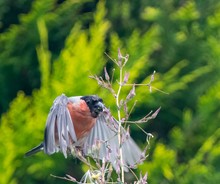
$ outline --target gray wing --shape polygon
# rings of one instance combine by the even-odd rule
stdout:
[[[113,121],[108,118],[103,112],[97,119],[97,121],[95,125],[91,131],[84,145],[84,153],[95,158],[101,159],[105,158],[105,160],[110,161],[116,170],[119,162],[119,146],[117,132],[118,126],[118,122],[115,120]],[[131,137],[129,135],[125,140],[125,136],[126,132],[122,127],[122,131],[124,139],[122,146],[123,158],[123,162],[125,166],[125,170],[127,170],[127,166],[132,166],[136,165],[139,160],[140,162],[140,159],[142,155],[142,153],[140,149]]]
[[[60,151],[64,154],[65,157],[67,157],[67,150],[70,146],[72,140],[72,142],[76,142],[77,140],[74,128],[71,117],[69,111],[67,107],[68,102],[70,102],[68,98],[63,94],[62,94],[55,99],[52,107],[51,108],[47,119],[45,132],[44,135],[44,152],[49,155],[54,153]]]

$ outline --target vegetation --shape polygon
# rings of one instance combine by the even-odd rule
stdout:
[[[154,135],[147,158],[143,164],[138,167],[136,173],[148,173],[147,182],[152,183],[188,183],[220,183],[220,130],[218,125],[220,117],[219,109],[220,87],[219,77],[220,61],[220,21],[219,17],[220,7],[220,2],[216,0],[208,1],[189,0],[185,1],[128,1],[88,1],[43,0],[33,1],[20,0],[15,2],[1,1],[0,16],[0,110],[2,114],[0,125],[0,143],[2,147],[0,153],[0,183],[65,183],[69,183],[50,176],[50,174],[61,176],[68,174],[79,180],[88,168],[77,160],[72,158],[65,159],[60,153],[50,156],[41,153],[30,158],[23,158],[24,153],[33,146],[42,141],[44,128],[47,115],[54,98],[64,92],[68,96],[91,94],[97,94],[104,99],[106,106],[110,108],[113,115],[117,117],[117,109],[115,105],[115,99],[88,77],[92,74],[105,76],[102,69],[106,66],[110,76],[114,67],[109,61],[104,52],[113,58],[117,58],[117,50],[121,47],[121,52],[130,54],[129,61],[123,70],[130,71],[129,83],[144,84],[149,83],[151,74],[156,71],[152,85],[152,94],[147,87],[136,87],[136,96],[133,101],[137,100],[136,108],[131,115],[132,120],[140,119],[144,114],[161,106],[161,110],[156,119],[141,125],[144,130]],[[140,136],[140,130],[134,126],[130,128],[132,136],[143,149],[146,144],[145,136]],[[122,98],[129,92],[130,88],[125,86],[121,94]],[[130,174],[126,176],[128,181],[134,181]],[[116,71],[114,75],[118,78],[120,74]],[[113,86],[117,85],[116,81]]]

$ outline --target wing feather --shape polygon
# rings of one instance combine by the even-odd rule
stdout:
[[[72,141],[76,142],[77,140],[77,139],[73,123],[70,115],[69,111],[65,111],[66,114],[67,126],[68,133]]]
[[[45,132],[44,141],[44,149],[45,153],[50,155],[51,154],[60,150],[64,155],[66,157],[67,157],[67,153],[68,147],[71,147],[71,143],[70,140],[72,140],[72,142],[77,142],[77,140],[73,124],[67,105],[70,102],[68,98],[63,93],[62,95],[57,97],[54,101],[53,106],[52,106],[47,119]]]
[[[67,145],[70,145],[70,139],[68,133],[68,125],[67,121],[69,121],[67,119],[68,115],[67,117],[67,113],[65,110],[64,115],[64,121],[62,125],[62,128],[64,131],[63,135],[65,140],[66,140]]]
[[[45,135],[46,139],[44,141],[44,145],[48,145],[43,147],[45,147],[45,149],[44,149],[46,153],[51,153],[51,155],[54,151],[55,153],[55,137],[54,133],[55,127],[55,122],[56,118],[53,114],[49,114],[49,116],[47,120],[47,122],[51,122],[52,123],[47,123],[46,126]]]
[[[86,155],[89,155],[90,151],[88,150],[93,147],[95,143],[96,140],[99,140],[101,143],[97,157],[102,160],[103,158],[107,158],[107,156],[109,160],[112,164],[116,170],[119,151],[119,145],[118,141],[117,130],[114,128],[118,127],[118,123],[115,119],[115,122],[110,121],[104,113],[102,113],[97,119],[95,126],[94,126],[89,135],[86,141],[85,140],[84,150],[83,150]],[[122,145],[123,159],[124,164],[127,166],[133,166],[140,160],[141,156],[142,153],[140,149],[130,136],[123,143]],[[123,127],[121,132],[125,134],[126,132]],[[125,167],[125,171],[126,170],[128,169]],[[114,125],[110,124],[113,123]]]

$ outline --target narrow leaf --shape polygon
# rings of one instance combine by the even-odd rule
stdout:
[[[104,70],[105,78],[108,82],[110,79],[109,75],[106,68],[107,67],[104,67]]]
[[[160,106],[151,116],[152,119],[156,118],[156,117],[159,112],[161,108]]]
[[[133,85],[133,86],[126,98],[126,102],[127,101],[131,100],[136,94],[135,91],[135,85]]]
[[[127,72],[125,72],[123,83],[124,84],[126,84],[128,81],[129,77],[129,73]]]
[[[123,57],[121,53],[120,48],[118,50],[118,65],[121,66],[122,65],[122,61]]]

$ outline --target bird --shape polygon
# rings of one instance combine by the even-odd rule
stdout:
[[[105,107],[102,99],[96,95],[78,96],[67,97],[65,94],[62,94],[55,99],[47,117],[45,130],[44,133],[44,140],[37,146],[25,153],[25,158],[43,150],[45,154],[50,155],[60,151],[66,159],[69,154],[80,152],[84,156],[89,156],[95,159],[105,160],[111,163],[115,171],[119,165],[119,149],[122,148],[123,160],[123,166],[126,168],[135,166],[144,154],[135,142],[123,127],[121,127],[122,139],[120,146],[118,139],[118,131],[119,123],[110,113],[109,109]],[[126,172],[129,169],[125,169]]]

